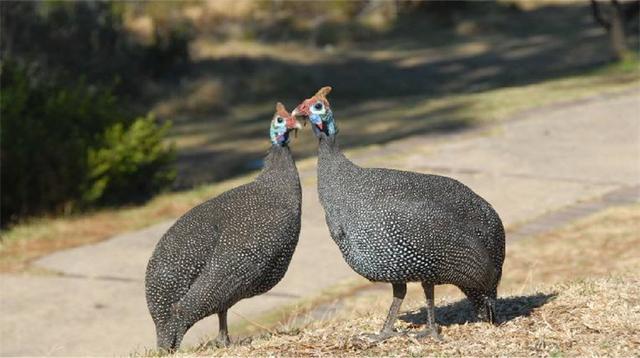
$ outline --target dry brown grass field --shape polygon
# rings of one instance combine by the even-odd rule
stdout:
[[[427,340],[419,341],[408,335],[395,337],[379,344],[370,344],[361,338],[361,332],[374,332],[382,325],[390,299],[390,289],[385,286],[375,286],[362,292],[334,302],[334,313],[320,319],[313,317],[311,313],[299,314],[269,328],[269,332],[242,339],[236,345],[226,349],[208,348],[178,352],[184,356],[448,356],[637,356],[640,348],[640,281],[637,275],[640,270],[640,204],[611,208],[541,236],[509,243],[498,305],[499,327],[475,321],[470,305],[454,287],[441,286],[436,289],[436,317],[441,329],[442,342]],[[422,294],[419,285],[410,285],[396,329],[410,334],[422,329],[425,319]]]

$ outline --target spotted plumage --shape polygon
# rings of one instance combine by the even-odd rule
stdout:
[[[482,319],[495,321],[494,307],[504,259],[505,235],[501,220],[490,204],[461,183],[449,177],[378,168],[360,168],[343,155],[337,143],[337,129],[327,96],[331,88],[325,87],[297,107],[293,114],[310,119],[319,142],[318,167],[318,190],[331,236],[339,247],[345,260],[356,272],[370,280],[393,283],[394,302],[379,338],[385,338],[393,334],[393,324],[405,293],[407,282],[422,282],[427,300],[430,327],[421,336],[438,336],[433,314],[433,286],[439,284],[454,284],[464,292],[476,307]]]
[[[298,122],[288,114],[282,105],[278,104],[270,129],[272,145],[266,158],[263,170],[254,181],[226,192],[192,209],[178,220],[159,241],[147,266],[146,279],[146,297],[149,310],[156,326],[158,348],[173,350],[177,348],[187,330],[196,322],[215,313],[219,315],[220,327],[217,344],[229,345],[226,321],[227,310],[240,300],[264,293],[277,284],[285,274],[299,237],[301,208],[301,188],[297,170],[288,146],[288,132],[299,127]]]

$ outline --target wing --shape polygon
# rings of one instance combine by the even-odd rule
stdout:
[[[371,187],[385,188],[383,192],[372,200],[374,202],[378,201],[382,205],[387,205],[411,208],[417,212],[425,213],[429,210],[445,211],[451,214],[453,219],[464,224],[474,234],[482,237],[486,247],[492,252],[498,252],[500,247],[504,247],[504,231],[501,220],[491,205],[465,185],[458,181],[448,177],[387,169],[374,168],[363,170],[363,178],[360,182],[371,182]]]
[[[260,285],[270,271],[270,267],[273,261],[265,258],[251,246],[243,245],[242,247],[238,247],[232,252],[214,253],[214,256],[199,276],[190,287],[188,291],[174,307],[174,315],[180,320],[194,323],[207,316],[227,309],[240,300],[254,295],[256,287]]]
[[[170,310],[171,304],[179,301],[188,291],[191,285],[201,273],[214,249],[219,237],[217,226],[213,225],[197,225],[192,227],[183,221],[175,224],[160,240],[147,266],[145,282],[145,291],[148,305],[155,322],[166,322],[171,316]]]

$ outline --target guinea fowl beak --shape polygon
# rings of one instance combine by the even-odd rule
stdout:
[[[306,126],[308,118],[308,114],[302,109],[299,108],[303,105],[301,105],[297,107],[291,112],[291,116],[294,118],[301,118],[304,125],[305,126]]]
[[[307,122],[310,121],[318,128],[322,131],[324,127],[323,121],[319,120],[313,120],[309,117],[311,116],[308,106],[307,107],[304,103],[302,104],[301,104],[293,110],[292,115],[295,118],[301,118],[305,126],[306,126]]]
[[[294,130],[295,132],[294,134],[296,138],[298,130],[302,128],[302,126],[299,121],[297,121],[295,115],[294,117],[293,115],[286,119],[286,125],[287,129]]]
[[[287,118],[286,123],[286,127],[289,129],[301,129],[302,127],[299,121],[296,120],[295,116],[290,116],[292,117]]]

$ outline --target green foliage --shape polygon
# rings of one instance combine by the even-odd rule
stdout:
[[[172,148],[168,148],[163,145],[163,139],[171,124],[166,122],[160,127],[152,116],[137,118],[128,128],[121,123],[117,123],[105,131],[103,147],[97,148],[90,148],[88,152],[89,177],[88,186],[84,191],[83,202],[91,203],[100,201],[104,203],[117,203],[129,200],[143,200],[169,185],[175,177],[175,171],[169,169],[173,158]]]
[[[68,212],[79,207],[105,203],[112,204],[145,197],[166,187],[174,176],[169,166],[173,149],[164,147],[162,140],[168,125],[158,126],[151,117],[129,120],[123,112],[116,97],[107,89],[87,85],[82,81],[63,81],[54,77],[45,78],[34,66],[28,67],[4,59],[1,69],[0,117],[1,155],[0,159],[2,186],[1,209],[2,223],[35,214]],[[130,152],[123,156],[122,151]]]
[[[188,23],[168,23],[157,31],[149,44],[139,43],[126,28],[124,22],[125,4],[105,2],[64,2],[60,1],[32,2],[0,1],[0,55],[2,90],[0,94],[1,110],[1,146],[0,161],[2,172],[1,220],[3,225],[26,216],[68,212],[97,205],[109,205],[142,200],[168,186],[176,175],[170,165],[174,150],[162,144],[169,124],[160,125],[151,117],[136,118],[126,100],[140,97],[141,87],[152,78],[175,73],[175,68],[189,62],[188,42],[192,39]]]

